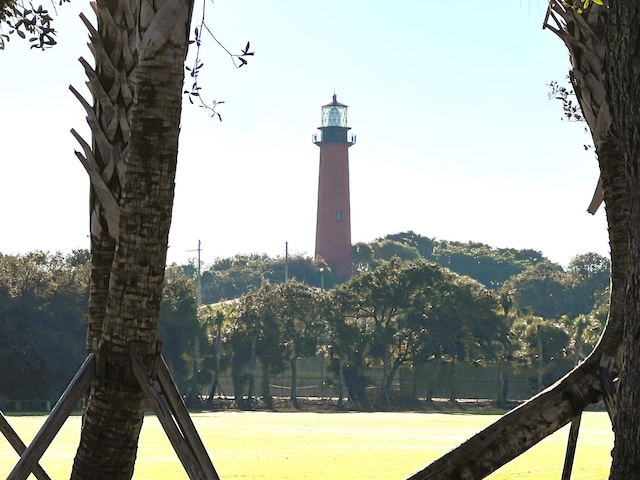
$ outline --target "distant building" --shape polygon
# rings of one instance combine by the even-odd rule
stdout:
[[[337,101],[337,97],[334,93],[332,102],[322,107],[320,133],[314,135],[313,142],[320,147],[320,155],[315,255],[316,259],[324,259],[337,277],[342,280],[349,278],[352,274],[350,197],[349,182],[349,163],[348,148],[357,142],[355,136],[348,134],[347,117],[347,106]]]

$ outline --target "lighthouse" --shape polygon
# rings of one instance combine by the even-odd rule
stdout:
[[[349,147],[355,144],[356,138],[348,133],[350,129],[347,124],[347,106],[337,101],[337,97],[334,93],[332,102],[322,107],[320,132],[313,136],[313,141],[320,149],[315,257],[326,262],[338,279],[345,280],[352,275],[350,195],[349,186]]]

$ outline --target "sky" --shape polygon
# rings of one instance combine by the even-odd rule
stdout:
[[[241,253],[261,253],[283,257],[287,241],[290,254],[314,255],[319,149],[311,141],[320,123],[321,108],[336,93],[339,101],[349,106],[348,122],[358,141],[350,150],[352,242],[369,242],[389,234],[410,230],[437,240],[482,242],[498,248],[534,249],[565,267],[575,255],[590,252],[609,255],[606,215],[602,208],[593,216],[585,213],[598,179],[598,165],[583,123],[562,122],[561,102],[548,99],[549,81],[565,81],[569,66],[568,52],[560,40],[542,27],[546,4],[543,0],[511,1],[360,0],[311,2],[287,0],[198,0],[193,23],[199,22],[206,4],[206,24],[226,48],[238,53],[249,40],[255,55],[240,70],[210,36],[203,35],[201,83],[203,98],[226,102],[217,106],[222,122],[184,100],[173,216],[167,261],[182,263],[195,258],[199,239],[203,263]],[[0,254],[21,254],[36,250],[68,252],[89,246],[88,177],[73,151],[81,149],[69,131],[74,128],[90,140],[83,109],[68,88],[71,84],[90,99],[79,57],[92,61],[87,30],[77,15],[81,12],[94,21],[88,1],[74,0],[57,8],[58,45],[46,51],[29,50],[28,43],[13,37],[0,57]]]

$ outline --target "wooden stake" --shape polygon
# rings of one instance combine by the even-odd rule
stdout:
[[[205,452],[208,462],[202,462],[202,452],[197,452],[192,442],[194,435],[201,442],[183,403],[184,411],[174,417],[170,404],[164,391],[159,392],[155,389],[153,380],[148,374],[144,365],[138,356],[132,354],[131,359],[134,374],[167,435],[186,472],[191,480],[220,480]],[[182,420],[185,414],[189,420],[186,425]],[[170,384],[175,388],[172,379]],[[165,365],[163,359],[160,364]],[[159,366],[160,371],[163,366]]]
[[[17,464],[7,478],[7,480],[25,480],[33,471],[36,465],[71,413],[86,393],[95,375],[95,354],[91,353],[87,357],[75,376],[65,390],[31,443],[23,453]]]
[[[20,457],[27,448],[15,431],[8,422],[2,412],[0,410],[0,430],[7,439],[10,444],[18,454]],[[52,480],[39,464],[36,464],[33,469],[33,473],[38,480]]]
[[[603,400],[613,426],[616,412],[616,384],[617,380],[612,379],[612,375],[611,373],[615,365],[615,359],[607,355],[603,354],[599,363],[602,388],[603,392]]]
[[[574,461],[577,444],[578,436],[581,420],[581,413],[572,420],[568,439],[566,455],[561,480],[570,480],[571,476],[573,463]]]
[[[157,362],[158,378],[157,385],[148,373],[146,368],[138,356],[131,354],[131,365],[133,374],[161,423],[185,470],[191,480],[220,480],[218,475],[200,438],[163,358],[159,357]],[[29,447],[25,446],[0,412],[0,429],[21,457],[6,480],[25,480],[32,472],[38,480],[52,480],[40,466],[38,462],[78,403],[86,393],[96,375],[96,353],[90,353],[56,404]]]
[[[208,473],[208,479],[215,480],[219,479],[208,453],[198,433],[181,396],[170,373],[163,357],[160,357],[158,368],[158,382],[163,392],[166,397],[172,412],[176,418],[177,423],[191,447],[204,471]]]

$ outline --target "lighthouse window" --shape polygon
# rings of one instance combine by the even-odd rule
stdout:
[[[342,216],[342,211],[336,211],[336,221],[341,222],[342,222],[343,214]]]

